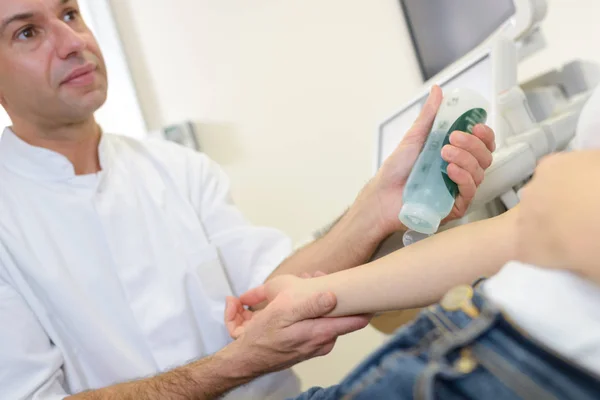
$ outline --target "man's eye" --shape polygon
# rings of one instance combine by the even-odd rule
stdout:
[[[36,32],[35,28],[30,26],[25,28],[18,32],[17,36],[15,37],[19,40],[26,41],[33,38],[37,35],[37,30]]]
[[[66,22],[71,22],[76,20],[79,14],[78,11],[74,10],[71,10],[64,14],[63,20]]]

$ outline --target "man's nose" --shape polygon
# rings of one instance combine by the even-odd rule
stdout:
[[[69,25],[61,21],[55,23],[53,28],[55,40],[55,45],[58,56],[63,59],[66,59],[73,55],[81,54],[87,45],[82,33],[73,30]]]

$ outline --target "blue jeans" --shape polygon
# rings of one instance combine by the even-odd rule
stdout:
[[[396,332],[392,339],[368,358],[337,386],[326,388],[314,388],[300,395],[297,399],[316,400],[345,399],[485,399],[503,400],[508,399],[600,399],[600,379],[563,358],[535,341],[511,323],[477,290],[473,291],[469,285],[452,289],[439,305],[428,308],[412,323]]]

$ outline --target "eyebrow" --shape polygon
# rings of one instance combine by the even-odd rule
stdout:
[[[14,22],[21,21],[31,20],[35,15],[36,14],[29,12],[24,13],[16,14],[5,19],[4,19],[0,25],[0,35],[1,37],[4,33],[7,27]],[[68,0],[60,0],[63,1],[70,1]]]
[[[0,23],[0,36],[2,36],[8,26],[14,22],[23,21],[29,20],[34,18],[35,14],[32,12],[26,12],[17,14],[16,14],[5,19]],[[59,6],[63,6],[75,0],[59,0]]]

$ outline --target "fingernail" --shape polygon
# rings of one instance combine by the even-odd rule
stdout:
[[[319,300],[318,300],[320,305],[324,308],[329,308],[334,306],[335,304],[335,299],[332,293],[324,293],[320,295]]]
[[[466,139],[465,135],[459,132],[459,131],[455,131],[457,132],[452,134],[453,138],[453,140],[457,142],[458,143],[463,143],[467,140]]]
[[[449,145],[447,145],[443,147],[442,152],[443,157],[447,158],[451,158],[453,157],[455,153],[453,148]]]

